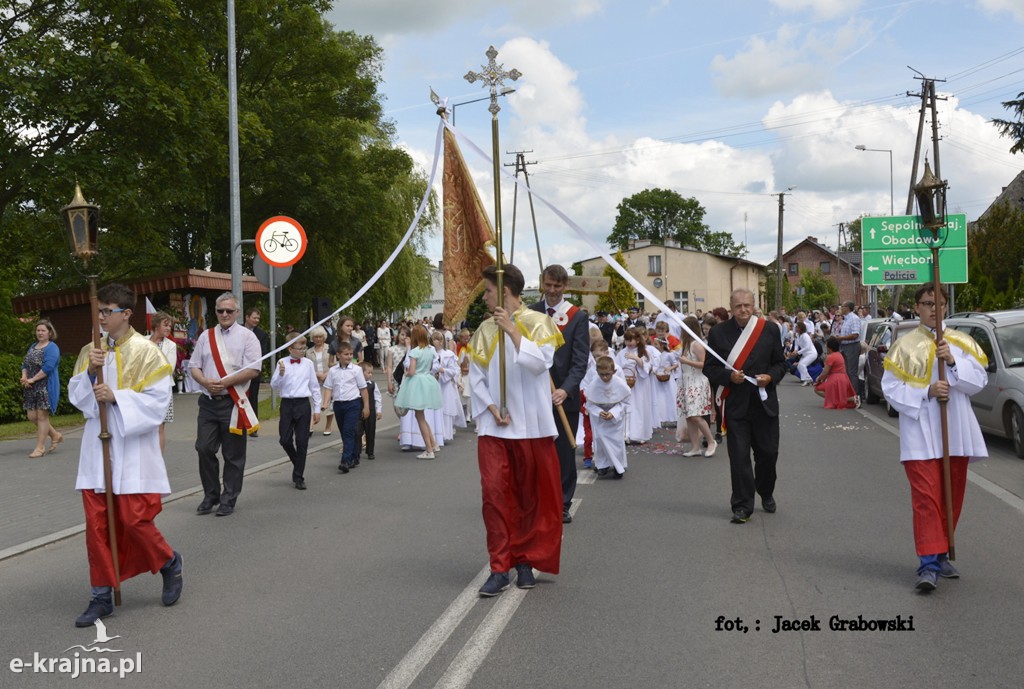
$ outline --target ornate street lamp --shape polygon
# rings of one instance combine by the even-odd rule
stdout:
[[[926,160],[923,174],[918,184],[914,186],[914,193],[916,197],[923,225],[934,233],[946,223],[946,183],[934,176],[927,160]]]
[[[71,253],[82,262],[83,268],[88,273],[88,262],[98,254],[99,207],[85,200],[77,181],[73,200],[61,209],[65,221]],[[110,454],[110,436],[107,420],[107,403],[100,403],[99,407],[100,435],[102,449],[108,532],[115,581],[113,588],[115,606],[121,604],[120,577],[114,497],[112,489],[112,474]],[[98,349],[100,345],[100,334],[97,292],[97,275],[90,274],[86,276],[88,281],[92,324],[92,347]],[[103,367],[97,370],[95,383],[104,384]]]

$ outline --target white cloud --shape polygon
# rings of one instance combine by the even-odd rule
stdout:
[[[773,4],[785,11],[794,12],[809,10],[818,18],[826,19],[833,18],[845,13],[850,13],[856,10],[861,4],[859,0],[771,0]]]
[[[978,0],[977,4],[986,11],[992,14],[998,14],[1002,12],[1008,12],[1019,22],[1024,22],[1024,5],[1018,0]]]
[[[325,14],[336,28],[375,35],[383,42],[396,35],[409,34],[431,34],[458,23],[478,22],[483,18],[492,16],[495,11],[508,15],[521,27],[534,28],[552,25],[566,20],[584,18],[600,12],[607,0],[566,0],[555,3],[544,0],[497,0],[491,3],[482,3],[477,0],[335,0],[333,8]]]
[[[779,30],[776,38],[770,41],[755,36],[748,43],[745,51],[729,58],[719,55],[714,58],[711,65],[713,80],[718,91],[727,96],[749,98],[797,91],[801,89],[819,88],[827,72],[820,63],[816,64],[811,55],[794,43],[799,31],[785,25]]]
[[[756,36],[749,40],[744,50],[731,57],[719,55],[712,60],[711,71],[715,87],[723,95],[750,99],[765,96],[792,94],[821,88],[834,67],[863,49],[875,38],[873,25],[869,21],[853,18],[832,31],[812,30],[805,33],[793,26],[783,25],[772,40]]]

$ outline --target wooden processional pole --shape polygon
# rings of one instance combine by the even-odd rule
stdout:
[[[500,185],[499,134],[498,113],[500,109],[498,102],[499,86],[503,85],[505,79],[517,80],[522,75],[518,70],[504,71],[502,65],[495,62],[498,52],[491,45],[486,52],[488,63],[482,66],[482,72],[469,71],[464,77],[470,84],[480,80],[484,86],[489,87],[490,103],[488,109],[491,114],[493,178],[494,190],[494,223],[497,249],[496,270],[497,306],[504,308],[502,223]],[[505,334],[500,332],[498,340],[500,394],[500,414],[503,418],[507,416],[505,371]]]

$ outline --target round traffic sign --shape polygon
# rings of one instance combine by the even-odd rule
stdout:
[[[307,237],[303,228],[297,221],[286,216],[274,216],[263,222],[256,234],[255,241],[257,252],[267,263],[275,267],[282,268],[293,265],[303,256],[308,244]]]

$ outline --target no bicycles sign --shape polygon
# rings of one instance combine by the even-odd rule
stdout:
[[[300,224],[295,220],[286,216],[275,216],[264,221],[257,231],[255,241],[257,252],[269,265],[280,268],[288,267],[296,263],[305,253],[308,243],[306,233]]]

